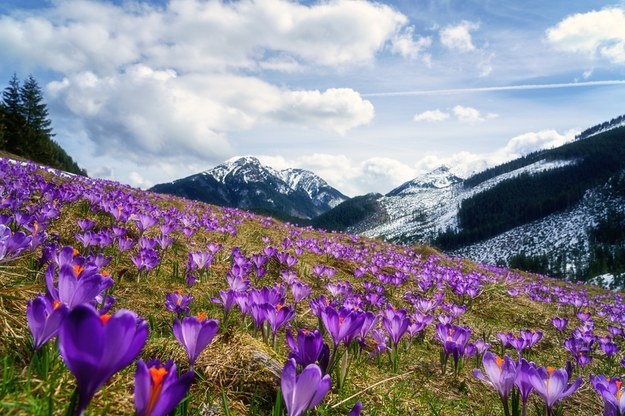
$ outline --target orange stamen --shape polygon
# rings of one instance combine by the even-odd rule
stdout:
[[[73,257],[77,256],[79,253],[80,252],[76,249],[73,249]]]
[[[78,278],[80,274],[84,271],[84,267],[83,267],[79,265],[73,265],[73,269],[76,276]]]
[[[102,324],[107,324],[111,317],[111,314],[104,314],[100,316],[100,321],[101,319]]]
[[[339,326],[341,326],[343,324],[344,318],[345,317],[339,317],[338,323],[339,321]]]
[[[157,403],[161,393],[162,387],[162,383],[164,378],[168,373],[164,367],[158,368],[150,367],[149,371],[152,383],[151,383],[149,399],[146,412],[146,415],[150,415]]]
[[[37,220],[34,220],[33,225],[34,230],[33,234],[36,234],[39,228],[39,225]]]
[[[621,402],[620,401],[622,393],[621,386],[622,386],[622,382],[621,380],[617,380],[616,379],[615,384],[617,388],[616,397],[617,401]]]
[[[501,357],[497,356],[496,355],[495,359],[498,366],[501,372],[504,361]]]
[[[283,305],[279,303],[276,306],[276,311],[280,312],[279,311],[283,308]]]
[[[202,322],[202,321],[206,320],[206,313],[204,312],[198,312],[200,313],[196,313],[198,314],[196,315],[198,319]]]
[[[53,303],[53,310],[56,310],[61,304],[62,303],[58,300],[54,300]]]

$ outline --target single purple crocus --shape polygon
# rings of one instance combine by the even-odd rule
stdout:
[[[164,416],[169,415],[186,395],[193,380],[194,374],[192,370],[185,373],[178,377],[175,364],[172,360],[168,361],[163,365],[158,359],[152,360],[146,363],[140,359],[137,363],[137,368],[135,374],[135,407],[138,416]]]
[[[139,353],[145,344],[148,334],[148,325],[133,312],[128,310],[121,310],[112,315],[100,315],[91,305],[78,305],[70,311],[64,320],[59,333],[59,349],[66,365],[75,377],[77,382],[78,401],[75,411],[75,415],[80,415],[85,409],[98,389],[113,375],[131,363]]]
[[[362,408],[362,401],[361,403],[360,401],[356,403],[350,411],[347,416],[360,416]]]
[[[224,321],[226,321],[232,308],[237,304],[237,297],[239,296],[239,292],[230,289],[225,291],[221,290],[219,293],[220,297],[211,298],[211,301],[216,304],[221,304],[224,309]]]
[[[26,312],[27,319],[29,328],[33,337],[33,345],[35,350],[39,349],[49,340],[57,335],[62,322],[69,310],[67,306],[57,301],[51,301],[41,294],[34,299],[28,301]]]
[[[274,344],[275,342],[277,331],[295,317],[295,312],[292,306],[283,306],[282,304],[278,304],[274,306],[270,304],[264,304],[268,307],[265,308],[265,318],[268,323],[272,333],[272,340]]]
[[[396,349],[402,336],[404,335],[410,324],[410,319],[406,317],[406,315],[402,313],[396,313],[391,317],[385,316],[382,320],[382,324],[388,333],[393,344]]]
[[[569,385],[568,382],[569,377],[566,369],[558,369],[551,367],[541,367],[537,368],[531,368],[528,373],[528,378],[534,389],[544,400],[547,410],[547,416],[553,415],[553,408],[556,403],[574,393],[580,387],[582,380],[582,376],[578,377],[575,382]]]
[[[622,381],[620,378],[607,378],[603,375],[600,374],[595,376],[590,375],[590,381],[596,391],[600,393],[604,401],[604,416],[621,416],[625,414],[625,395],[623,394]]]
[[[0,264],[5,263],[19,256],[22,252],[30,247],[33,237],[31,236],[27,236],[24,232],[20,231],[13,233],[10,228],[3,224],[0,224]]]
[[[176,313],[178,315],[188,315],[190,309],[189,305],[193,298],[191,295],[183,295],[181,290],[177,290],[173,292],[167,293],[165,300],[165,307],[172,312]]]
[[[566,328],[568,323],[568,319],[566,318],[555,317],[551,320],[553,325],[559,332],[563,332]]]
[[[208,346],[214,337],[218,329],[219,322],[214,319],[206,319],[205,313],[200,313],[196,316],[184,317],[181,321],[175,319],[173,325],[173,332],[177,340],[182,344],[186,351],[188,356],[190,366],[192,367],[200,353]]]
[[[294,359],[288,359],[284,367],[281,378],[281,389],[288,416],[299,416],[318,405],[323,399],[330,389],[331,381],[329,375],[322,375],[321,369],[315,364],[311,364],[305,367],[301,374],[297,375],[296,370],[296,363]]]
[[[304,283],[298,281],[294,281],[291,286],[291,291],[296,305],[309,296],[312,292],[312,288]]]
[[[356,310],[348,310],[340,307],[338,311],[331,306],[327,306],[321,313],[321,319],[326,329],[333,339],[335,349],[337,348],[340,342],[344,342],[347,347],[359,332],[365,319],[365,314]]]
[[[483,357],[483,365],[486,376],[478,369],[473,370],[473,375],[477,378],[488,384],[496,390],[499,395],[503,405],[505,414],[510,415],[509,411],[508,400],[510,392],[512,391],[517,374],[517,368],[515,362],[507,355],[502,358],[488,350]]]
[[[329,361],[329,346],[324,342],[323,337],[319,330],[315,329],[311,331],[304,329],[299,329],[297,336],[297,340],[295,340],[291,332],[287,329],[286,336],[287,343],[291,350],[288,357],[295,359],[297,364],[304,368],[310,364],[318,364],[324,374],[325,374]]]
[[[100,294],[113,285],[113,280],[104,273],[100,274],[96,266],[78,262],[72,263],[66,263],[61,265],[58,273],[58,290],[54,284],[54,277],[56,270],[56,266],[51,263],[46,271],[45,275],[48,292],[48,297],[67,305],[71,309],[78,305],[91,302]],[[67,251],[63,248],[62,252]]]
[[[529,396],[534,389],[529,379],[529,375],[530,369],[535,368],[534,363],[531,363],[522,357],[517,364],[517,373],[515,381],[515,385],[517,386],[522,403],[522,416],[525,416],[527,412],[527,405]]]

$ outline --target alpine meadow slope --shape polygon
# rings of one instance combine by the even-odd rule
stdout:
[[[2,414],[113,414],[174,414],[299,415],[312,407],[318,415],[366,415],[471,414],[507,415],[528,408],[546,414],[585,415],[603,413],[605,389],[621,394],[625,315],[623,294],[448,257],[427,246],[400,246],[362,236],[299,227],[237,209],[218,207],[182,198],[143,191],[113,182],[72,176],[28,162],[0,159],[0,185],[3,195],[0,218],[0,357],[3,365],[0,392]]]

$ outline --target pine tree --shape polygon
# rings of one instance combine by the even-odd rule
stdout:
[[[40,87],[35,79],[31,74],[26,80],[19,91],[21,102],[22,115],[27,125],[38,133],[42,133],[50,137],[54,136],[52,133],[51,123],[46,105],[43,100],[43,95]]]
[[[5,140],[6,120],[6,111],[3,105],[0,104],[0,149],[4,148],[5,146]]]
[[[22,108],[20,92],[20,83],[15,72],[8,85],[2,93],[2,106],[4,109],[4,140],[3,147],[10,152],[19,153],[21,149],[20,143],[21,143],[20,137],[24,126],[24,122],[21,114]]]

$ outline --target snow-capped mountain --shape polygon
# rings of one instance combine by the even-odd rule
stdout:
[[[373,237],[382,237],[388,240],[400,242],[430,241],[440,232],[458,227],[457,215],[461,204],[463,200],[492,188],[499,183],[522,174],[533,175],[547,170],[560,168],[575,163],[569,160],[560,160],[552,161],[540,160],[533,163],[496,176],[472,187],[465,186],[463,179],[452,172],[449,167],[443,166],[403,184],[378,199],[379,206],[386,214],[384,223],[372,224],[368,222],[363,225],[357,225],[348,229],[349,231]]]
[[[286,169],[280,171],[262,164],[257,158],[250,156],[233,158],[207,171],[168,183],[156,185],[151,190],[157,192],[177,195],[218,205],[240,208],[274,215],[285,218],[292,217],[309,219],[328,211],[348,198],[312,172],[301,169]]]
[[[616,274],[612,265],[620,263],[615,258],[623,253],[625,263],[625,128],[614,122],[614,128],[596,133],[557,148],[540,151],[462,179],[445,165],[405,183],[385,195],[369,195],[355,198],[326,213],[313,223],[319,227],[346,231],[401,243],[421,243],[434,244],[449,254],[491,264],[511,264],[515,261],[537,262],[547,272],[569,277],[586,278],[608,272],[625,278],[625,268]]]

